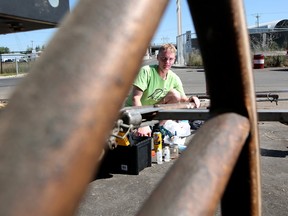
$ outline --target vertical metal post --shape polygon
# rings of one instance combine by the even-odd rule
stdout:
[[[0,54],[0,59],[1,63],[0,61],[1,67],[1,72],[0,72],[2,75],[3,71],[3,67],[2,63],[3,65],[2,60],[2,54]]]
[[[16,75],[18,75],[19,71],[19,65],[17,59],[18,58],[15,58],[15,62],[16,70]]]
[[[210,111],[212,115],[216,115],[227,112],[235,112],[248,117],[251,125],[250,134],[243,149],[223,197],[222,204],[222,211],[223,215],[250,215],[257,216],[261,215],[261,198],[259,146],[257,120],[256,103],[251,61],[248,36],[243,7],[243,2],[238,0],[218,1],[211,1],[208,5],[205,1],[199,0],[188,0],[189,6],[192,16],[200,47],[205,69],[206,80],[208,85],[211,102]]]
[[[177,10],[177,33],[178,37],[180,35],[182,35],[182,13],[181,0],[176,0]]]
[[[181,0],[176,0],[176,2],[177,10],[176,8],[177,14],[177,35],[176,39],[177,49],[177,63],[180,65],[184,65],[185,63],[183,53],[183,42],[184,42],[182,34],[182,15]]]

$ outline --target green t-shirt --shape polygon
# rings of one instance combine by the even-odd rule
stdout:
[[[138,75],[133,84],[133,85],[138,87],[139,88],[143,91],[143,94],[141,100],[142,105],[153,105],[160,101],[171,89],[175,89],[180,92],[180,93],[183,97],[185,95],[182,83],[180,79],[175,73],[170,70],[168,71],[167,78],[166,80],[163,80],[160,76],[157,71],[158,67],[158,65],[146,65],[148,66],[143,66],[140,70]],[[126,101],[125,106],[132,106],[132,92],[128,97]]]

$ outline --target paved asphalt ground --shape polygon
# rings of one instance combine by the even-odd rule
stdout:
[[[146,168],[137,175],[132,175],[114,174],[109,178],[104,178],[95,180],[90,183],[78,209],[77,216],[93,216],[97,215],[110,216],[114,215],[121,216],[126,216],[135,215],[145,200],[160,181],[170,167],[176,160],[161,164],[163,165],[152,164],[152,167]],[[259,122],[260,149],[262,192],[262,216],[283,216],[288,215],[288,134],[288,126],[279,122]],[[288,68],[270,68],[268,69],[260,69],[254,70],[255,84],[256,91],[288,90]],[[174,68],[173,70],[179,75],[183,82],[186,93],[204,93],[206,88],[204,74],[203,70],[184,68]],[[288,109],[288,101],[279,101],[279,105],[269,102],[257,102],[258,109]],[[288,98],[287,92],[279,93],[280,98]],[[218,210],[214,215],[221,215]]]
[[[76,216],[130,216],[135,215],[143,203],[161,180],[175,160],[160,165],[154,164],[150,167],[144,169],[137,175],[112,174],[110,178],[103,178],[94,180],[88,185],[86,193],[81,201]],[[261,167],[262,195],[262,216],[288,216],[288,155],[288,126],[279,122],[272,121],[270,122],[259,122],[260,153]],[[257,102],[258,109],[288,110],[288,100],[280,100],[283,99],[288,99],[288,68],[269,68],[253,70],[256,91],[283,91],[278,93],[280,97],[279,105],[269,102]],[[179,67],[172,70],[180,76],[183,82],[184,88],[187,94],[205,93],[205,74],[202,69],[180,68]],[[5,81],[1,79],[0,87],[3,94],[2,98],[7,98],[19,81],[19,77],[13,77]],[[221,215],[218,210],[215,215]]]

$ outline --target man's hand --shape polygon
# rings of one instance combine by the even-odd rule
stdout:
[[[194,102],[196,106],[196,108],[199,108],[201,104],[199,98],[195,96],[191,96],[189,99],[189,102]]]
[[[150,127],[149,126],[145,126],[145,127],[138,128],[135,134],[137,136],[149,136],[150,137],[151,136],[151,132],[152,132]]]

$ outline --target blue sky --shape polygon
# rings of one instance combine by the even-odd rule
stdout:
[[[278,20],[284,19],[288,19],[288,0],[244,0],[244,4],[246,16],[247,24],[249,26],[255,25],[257,20],[256,17],[257,13],[259,16],[259,22],[262,23]],[[49,29],[47,30],[42,30],[27,32],[3,35],[0,35],[0,47],[8,47],[12,51],[20,51],[25,50],[32,47],[46,45],[53,36],[54,32],[58,29]],[[168,6],[159,26],[153,38],[152,43],[176,42],[177,28],[176,0],[170,0],[169,6]],[[189,10],[186,0],[182,0],[182,33],[185,33],[186,31],[190,31],[194,34],[194,29]],[[79,0],[69,0],[70,6],[72,9]]]

